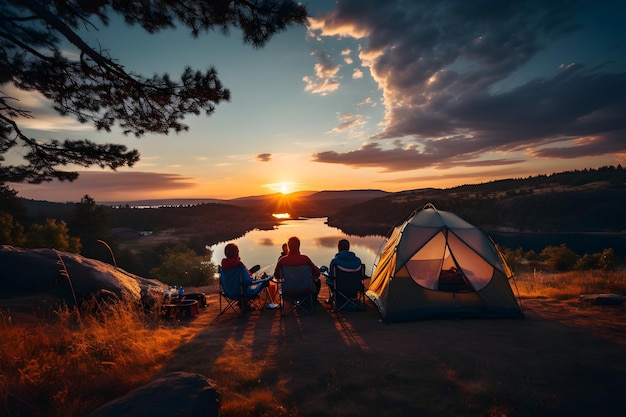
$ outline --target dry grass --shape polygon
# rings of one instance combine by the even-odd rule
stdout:
[[[516,281],[527,315],[527,320],[434,320],[386,325],[377,323],[377,310],[371,305],[366,312],[348,312],[338,317],[322,304],[312,316],[292,314],[281,319],[275,310],[257,311],[238,319],[234,314],[218,315],[216,289],[206,289],[210,306],[190,322],[161,321],[158,317],[146,316],[130,304],[106,306],[94,316],[66,309],[57,310],[53,318],[26,320],[3,310],[0,315],[0,415],[80,416],[144,383],[160,373],[182,371],[199,373],[215,380],[222,395],[222,417],[254,416],[344,416],[367,415],[387,416],[440,415],[476,416],[593,415],[622,415],[611,403],[620,393],[626,371],[623,354],[626,343],[626,309],[579,306],[577,296],[588,293],[626,293],[625,272],[614,273],[520,274]]]
[[[534,270],[530,272],[523,272],[517,275],[515,281],[521,297],[526,298],[534,298],[543,297],[561,300],[575,299],[584,294],[622,294],[626,295],[626,270],[610,272],[602,271],[573,271],[562,273],[549,273]]]
[[[147,381],[154,375],[185,337],[189,336],[184,328],[168,328],[160,325],[158,319],[146,316],[135,304],[118,302],[113,304],[101,304],[93,314],[95,304],[81,311],[62,308],[54,311],[54,316],[41,320],[23,320],[6,311],[0,313],[0,331],[2,338],[0,349],[0,411],[7,410],[9,415],[79,416]]]

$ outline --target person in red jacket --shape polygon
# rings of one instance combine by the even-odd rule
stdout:
[[[316,287],[316,292],[314,295],[314,300],[317,300],[317,296],[319,293],[321,287],[320,272],[319,268],[315,265],[309,257],[300,253],[300,241],[298,237],[294,236],[289,238],[287,243],[288,247],[288,253],[280,258],[275,267],[274,276],[279,279],[283,277],[280,276],[280,266],[292,266],[311,265],[312,277]]]
[[[251,275],[260,268],[256,265],[249,270],[248,270],[239,257],[239,249],[237,245],[233,243],[228,243],[225,248],[225,258],[222,259],[221,264],[222,270],[227,271],[238,268],[242,270],[242,282],[244,286],[244,293],[243,295],[249,298],[258,295],[262,289],[268,286],[270,277],[266,277],[262,279],[254,279]]]

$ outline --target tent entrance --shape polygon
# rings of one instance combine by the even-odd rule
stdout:
[[[428,289],[445,292],[475,292],[473,288],[459,266],[456,257],[452,251],[448,242],[446,230],[441,230],[417,251],[406,263],[407,269],[412,279],[418,284]]]
[[[450,268],[442,270],[439,276],[437,288],[438,291],[449,292],[474,292],[474,291],[467,281],[467,280],[459,270],[455,266],[451,266]]]

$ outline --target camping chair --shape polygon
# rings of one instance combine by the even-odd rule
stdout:
[[[280,274],[281,278],[277,281],[279,285],[281,316],[284,316],[293,310],[300,309],[309,314],[313,314],[313,297],[315,285],[311,276],[312,272],[310,265],[303,265],[301,266],[281,266]],[[286,306],[287,303],[291,305],[288,309]]]
[[[236,268],[225,271],[218,266],[220,285],[220,295],[219,299],[220,311],[220,315],[224,314],[229,309],[233,310],[237,315],[241,316],[245,311],[257,309],[263,309],[259,302],[259,296],[261,292],[255,295],[246,295],[242,278],[243,268]],[[226,304],[222,308],[222,299]]]
[[[365,288],[362,281],[366,278],[365,273],[365,265],[361,264],[358,268],[352,269],[348,269],[337,265],[333,265],[331,275],[335,279],[332,281],[333,297],[332,303],[333,309],[336,313],[349,306],[361,311],[365,310]]]

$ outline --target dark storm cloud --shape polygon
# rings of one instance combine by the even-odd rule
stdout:
[[[601,63],[571,64],[566,54],[563,68],[553,68],[551,73],[516,79],[516,84],[508,78],[525,71],[525,66],[556,39],[579,29],[575,14],[583,3],[572,1],[491,1],[441,0],[399,1],[338,1],[335,11],[314,21],[313,28],[329,35],[334,34],[362,39],[361,60],[370,66],[371,74],[383,90],[386,108],[385,128],[371,139],[378,141],[346,153],[323,152],[313,155],[316,161],[357,166],[375,166],[387,170],[408,170],[435,165],[444,166],[452,162],[469,164],[489,152],[505,153],[532,149],[532,156],[544,158],[571,158],[588,155],[605,155],[626,151],[626,73],[623,65],[612,72]],[[398,138],[416,145],[388,148],[384,140]],[[616,3],[594,2],[592,7],[607,7]],[[619,48],[623,49],[623,41],[615,40]],[[624,59],[616,55],[609,59]]]
[[[272,154],[268,153],[263,153],[256,156],[256,160],[262,162],[266,162],[271,161]]]
[[[315,154],[313,160],[319,162],[333,163],[358,166],[363,167],[382,167],[384,171],[401,171],[427,167],[438,161],[431,156],[423,153],[416,149],[404,149],[399,147],[389,150],[382,149],[378,143],[370,143],[362,146],[360,149],[343,153],[339,153],[334,151],[328,151]]]

